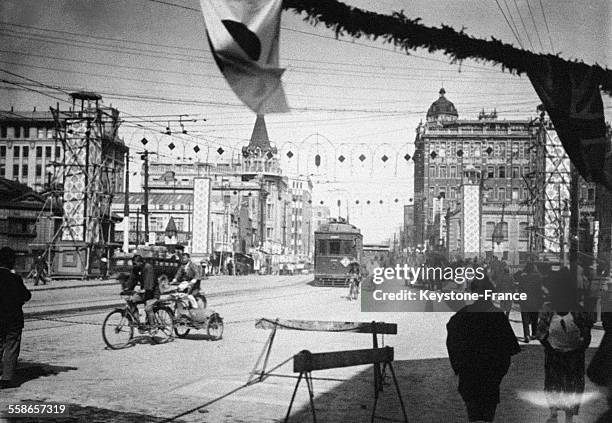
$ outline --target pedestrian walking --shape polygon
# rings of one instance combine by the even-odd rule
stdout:
[[[22,307],[24,303],[30,300],[31,294],[24,284],[22,278],[14,273],[14,268],[16,257],[15,251],[8,247],[3,247],[0,251],[0,358],[2,362],[2,375],[0,379],[0,389],[7,389],[17,387],[15,372],[20,351],[21,337],[24,321]]]
[[[550,410],[550,416],[546,423],[557,422],[558,412],[564,410],[566,423],[571,423],[578,412],[585,385],[585,352],[591,342],[591,331],[592,323],[587,312],[583,312],[577,301],[578,292],[569,270],[565,268],[556,273],[556,286],[551,295],[551,301],[546,303],[538,324],[538,338],[544,347],[545,361],[545,391]]]
[[[526,300],[521,301],[520,305],[524,339],[524,343],[529,343],[531,339],[535,341],[538,328],[538,316],[544,302],[543,282],[542,277],[533,263],[528,263],[522,272],[517,275],[519,292],[526,294]]]
[[[494,281],[496,287],[496,291],[502,293],[514,293],[515,289],[514,284],[514,280],[505,261],[501,261],[500,271],[498,272]],[[513,300],[501,300],[500,303],[500,307],[504,312],[508,318],[510,312],[512,308]]]
[[[500,401],[500,385],[510,366],[511,356],[521,352],[515,335],[505,315],[489,300],[484,300],[484,294],[480,300],[459,310],[450,320],[447,325],[447,347],[452,368],[459,379],[458,390],[465,403],[469,421],[493,422],[497,405]],[[493,290],[493,286],[487,276],[481,280],[473,280],[472,291],[483,295],[485,290]]]

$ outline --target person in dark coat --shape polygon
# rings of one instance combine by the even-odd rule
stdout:
[[[2,375],[0,379],[0,389],[6,389],[16,387],[15,372],[20,350],[21,335],[24,324],[24,318],[22,308],[23,304],[31,299],[31,294],[24,284],[22,278],[13,272],[16,256],[14,251],[10,247],[5,247],[0,250],[0,360],[2,364]]]
[[[446,343],[452,368],[459,378],[458,390],[466,405],[469,421],[493,422],[497,405],[500,401],[500,385],[510,366],[511,356],[519,353],[520,349],[513,331],[505,314],[490,301],[482,298],[473,304],[463,307],[451,318],[447,325],[448,334]],[[495,289],[487,277],[480,280],[473,280],[472,291],[483,295],[486,290]]]
[[[557,279],[551,294],[551,301],[544,304],[544,310],[540,315],[538,327],[538,338],[544,347],[545,363],[545,374],[544,387],[550,410],[550,416],[547,422],[557,422],[558,411],[565,411],[565,423],[571,423],[579,411],[579,407],[585,387],[585,352],[591,341],[591,334],[592,322],[588,313],[583,311],[577,301],[578,293],[574,280],[569,269],[565,268],[553,275]]]
[[[543,280],[541,275],[537,270],[536,266],[532,263],[528,263],[523,272],[519,273],[517,277],[519,292],[526,294],[527,299],[520,302],[521,314],[524,338],[524,342],[526,343],[537,338],[536,334],[538,329],[538,316],[544,302]]]

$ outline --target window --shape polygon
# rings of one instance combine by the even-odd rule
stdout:
[[[501,158],[505,158],[506,154],[506,146],[505,142],[503,142],[499,144],[499,157]]]
[[[506,241],[508,240],[508,223],[506,222],[501,222],[501,224],[503,240]]]
[[[37,137],[38,139],[42,139],[46,138],[46,128],[42,128],[41,127],[37,128]]]
[[[42,175],[42,165],[40,164],[36,164],[35,171],[35,176],[37,177],[41,177]]]
[[[439,169],[440,174],[439,175],[440,178],[446,178],[447,176],[447,167],[445,165],[441,165]]]
[[[174,220],[176,225],[177,231],[181,232],[184,231],[184,218],[182,217],[173,217]]]
[[[16,138],[20,138],[21,134],[21,128],[17,126],[15,127],[14,128],[14,137]]]
[[[28,176],[28,166],[27,164],[23,164],[22,167],[22,177],[25,178]]]
[[[506,167],[504,166],[500,166],[498,171],[499,177],[500,178],[506,178]]]
[[[0,146],[0,156],[1,158],[5,158],[6,156],[6,150],[7,152],[6,146]]]
[[[519,188],[513,188],[512,191],[512,201],[517,202],[519,201]]]
[[[0,177],[5,177],[6,175],[5,176],[6,172],[6,169],[4,164],[0,164]]]
[[[523,176],[525,176],[529,175],[530,171],[530,170],[529,166],[525,166],[523,169]]]
[[[486,222],[485,233],[485,238],[490,239],[492,238],[493,233],[495,226],[495,222],[494,222],[488,221],[490,222]]]
[[[52,152],[52,147],[48,146],[46,147],[45,148],[45,157],[47,158],[51,158]]]
[[[475,157],[480,157],[481,155],[481,144],[480,142],[476,142],[474,143],[473,144],[473,152],[472,156]]]
[[[512,178],[514,179],[518,179],[520,177],[519,172],[520,174],[519,167],[517,166],[513,166],[512,169]]]
[[[526,222],[519,222],[519,239],[524,240],[529,238],[528,225],[528,223]]]
[[[29,157],[29,147],[27,146],[23,146],[22,151],[22,156],[25,158]]]
[[[457,171],[456,166],[452,165],[450,167],[450,172],[449,177],[452,178],[456,178],[457,176]]]
[[[267,205],[266,203],[266,215],[268,219],[272,219],[273,218],[272,213],[272,204],[268,203]]]
[[[436,169],[435,165],[430,165],[429,170],[429,177],[431,178],[435,178],[436,176]]]
[[[13,151],[13,156],[14,158],[18,158],[20,155],[20,147],[18,146],[14,146]]]
[[[13,167],[13,177],[14,179],[18,179],[19,177],[19,164],[14,164]]]
[[[36,219],[23,218],[9,217],[7,222],[8,224],[8,232],[9,236],[19,236],[36,237]]]
[[[487,178],[494,178],[495,176],[494,171],[494,167],[492,166],[488,166],[487,169]]]
[[[28,127],[24,127],[24,138],[29,138],[30,136],[30,128]]]
[[[42,148],[43,147],[40,146],[36,147],[36,158],[42,158]]]
[[[273,237],[273,228],[269,227],[267,229],[266,227],[267,238],[269,239]]]
[[[55,156],[56,158],[60,158],[61,154],[61,147],[57,146],[55,148]]]
[[[5,126],[0,126],[0,137],[2,138],[6,138],[7,136],[7,127]]]
[[[498,198],[500,201],[504,201],[505,199],[506,194],[506,190],[504,187],[500,187],[499,189],[498,187]]]
[[[595,200],[595,189],[593,188],[588,188],[587,196],[587,200],[590,202],[596,201]]]
[[[450,190],[450,199],[454,199],[456,198],[457,188],[455,187],[451,187]]]

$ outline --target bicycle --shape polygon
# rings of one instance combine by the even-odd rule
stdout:
[[[351,300],[357,300],[358,298],[359,292],[359,288],[358,281],[357,277],[353,276],[354,277],[350,277],[349,286],[349,292],[348,299]]]
[[[102,327],[102,334],[105,344],[111,349],[115,350],[127,347],[131,342],[134,337],[135,328],[140,333],[147,333],[151,338],[154,343],[168,342],[173,338],[174,322],[172,310],[168,307],[166,302],[159,301],[153,305],[153,314],[155,321],[150,324],[145,324],[141,323],[137,306],[139,303],[133,303],[130,298],[134,291],[124,291],[120,294],[126,303],[125,308],[118,308],[110,312],[104,320]]]

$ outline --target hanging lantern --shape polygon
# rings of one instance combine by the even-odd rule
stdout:
[[[321,157],[318,153],[315,157],[315,166],[319,167],[321,164]]]
[[[320,204],[323,205],[324,203],[323,199],[322,201],[321,199]]]
[[[488,145],[488,148],[484,151],[490,156],[492,154],[493,150],[490,145],[489,147]]]
[[[200,149],[198,145],[195,145],[193,149],[196,154],[200,151]]]
[[[405,160],[408,161],[412,158],[411,157],[410,154],[407,153],[404,157]]]
[[[144,136],[141,140],[141,142],[145,147],[146,145],[148,142],[148,141]]]
[[[168,146],[169,149],[172,150],[176,147],[175,146],[174,143],[171,142]]]
[[[463,157],[463,150],[459,149],[458,151],[457,149],[456,155],[459,157]]]
[[[292,158],[294,154],[290,151],[289,150],[286,154],[286,156],[290,159]]]
[[[395,203],[399,203],[397,202],[399,201],[396,197],[394,201]]]
[[[221,155],[226,151],[221,147],[220,146],[217,150],[218,154]]]
[[[383,200],[379,200],[379,203],[382,204],[383,204]]]
[[[341,154],[338,158],[338,160],[342,163],[347,159],[342,155]]]
[[[268,159],[272,159],[274,156],[272,152],[270,152],[272,151],[268,152],[266,156]]]
[[[433,160],[434,159],[437,157],[437,153],[434,151],[433,150],[430,154],[430,156]]]
[[[366,156],[365,156],[362,154],[358,157],[361,162],[363,162],[366,158]]]
[[[355,203],[358,204],[359,204],[359,200],[356,200]]]
[[[370,200],[366,200],[368,201],[365,203],[369,205],[370,204]]]
[[[381,157],[381,159],[384,163],[385,162],[389,159],[388,156],[384,155]]]
[[[237,195],[238,193],[235,189],[233,192],[233,195]]]

